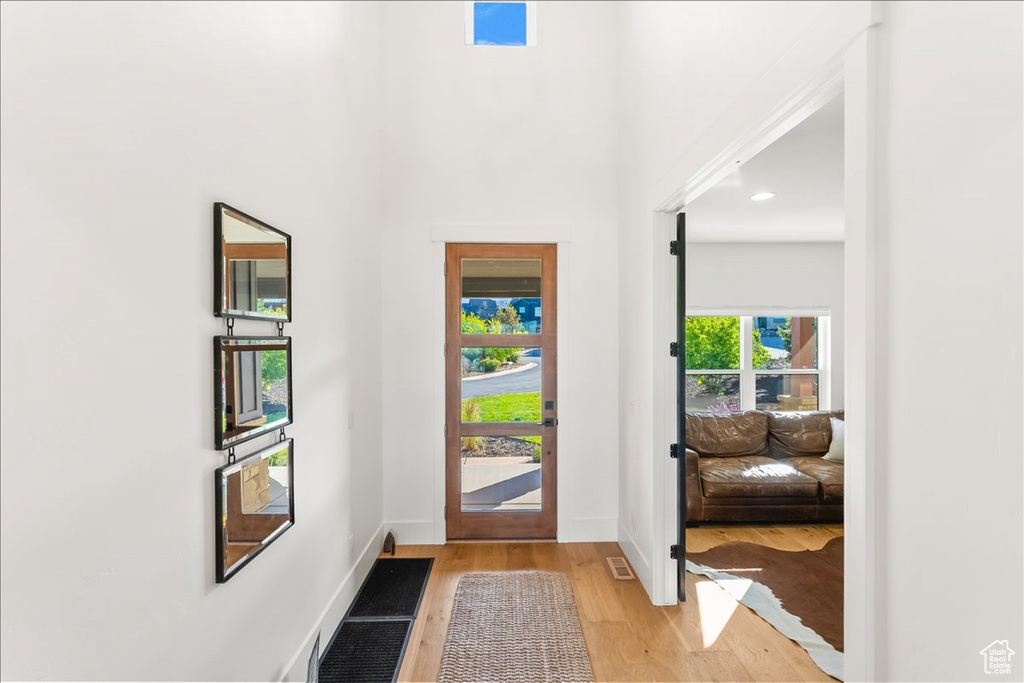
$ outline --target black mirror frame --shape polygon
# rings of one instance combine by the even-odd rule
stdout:
[[[293,349],[291,337],[279,336],[247,336],[219,335],[214,337],[213,349],[214,357],[213,389],[214,393],[214,433],[216,450],[221,451],[231,448],[257,437],[282,429],[294,421],[292,380],[293,372],[292,353]],[[250,341],[277,342],[286,346],[286,365],[288,397],[287,402],[287,418],[283,421],[277,421],[254,429],[243,435],[226,439],[222,423],[226,408],[221,389],[221,380],[223,372],[223,352],[222,345],[225,341],[242,342]],[[253,350],[259,350],[259,346],[254,346]]]
[[[294,468],[294,439],[288,438],[280,441],[269,447],[258,451],[250,455],[218,468],[215,473],[215,502],[216,580],[217,584],[224,583],[235,575],[282,535],[286,531],[295,525]],[[252,551],[244,558],[230,567],[226,566],[225,556],[226,546],[226,522],[223,517],[225,500],[225,476],[266,455],[278,452],[283,448],[288,448],[289,506],[289,521],[277,529],[260,543],[259,547]]]
[[[293,302],[292,281],[292,251],[290,235],[223,202],[217,202],[213,204],[214,220],[214,294],[213,305],[214,315],[218,317],[262,320],[283,323],[292,321]],[[287,308],[285,317],[254,312],[229,312],[223,308],[225,281],[223,243],[223,228],[222,217],[224,209],[237,214],[260,229],[283,236],[285,240],[286,254],[286,272]]]

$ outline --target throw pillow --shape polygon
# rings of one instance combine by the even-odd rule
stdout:
[[[823,457],[828,460],[836,462],[844,462],[845,456],[844,421],[831,416],[830,420],[832,432],[832,438],[829,450]]]

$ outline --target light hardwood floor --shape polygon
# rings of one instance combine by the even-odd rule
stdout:
[[[466,572],[532,569],[563,572],[570,578],[596,681],[833,681],[816,667],[804,650],[779,633],[705,577],[687,575],[687,603],[668,607],[653,607],[639,581],[619,581],[612,579],[605,557],[624,555],[617,543],[587,543],[571,544],[510,542],[502,543],[454,543],[443,546],[398,546],[397,557],[435,557],[433,568],[399,676],[399,681],[436,681],[458,578]],[[687,530],[687,549],[695,553],[728,541],[747,541],[787,550],[817,549],[843,533],[841,524],[809,527],[780,525],[751,527],[704,526]]]

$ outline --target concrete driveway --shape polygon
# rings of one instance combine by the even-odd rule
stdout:
[[[517,372],[490,377],[485,375],[468,381],[462,380],[462,399],[517,393],[536,392],[541,390],[541,356],[523,356],[520,360],[531,363],[535,363],[536,367]]]

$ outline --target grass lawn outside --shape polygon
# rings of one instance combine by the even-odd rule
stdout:
[[[462,400],[463,421],[484,422],[514,422],[539,423],[541,419],[541,403],[540,392],[526,392],[471,398]],[[530,442],[538,445],[534,458],[534,462],[540,462],[539,445],[541,441],[540,435],[515,437],[520,440]],[[476,410],[467,410],[468,405],[476,405],[479,410],[479,417],[468,418]]]
[[[540,422],[541,410],[540,392],[527,392],[463,399],[462,404],[464,415],[467,404],[474,403],[480,407],[480,413],[479,422]]]

